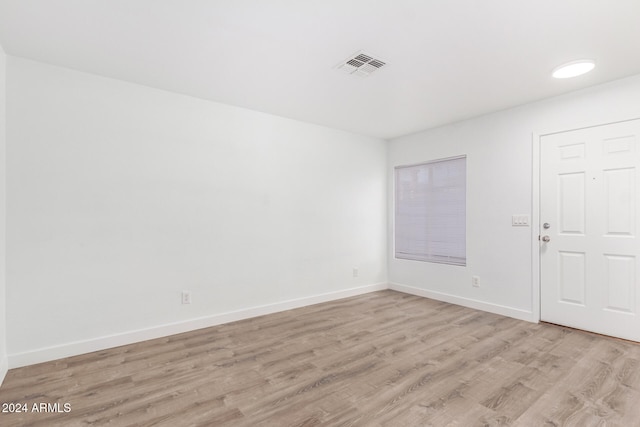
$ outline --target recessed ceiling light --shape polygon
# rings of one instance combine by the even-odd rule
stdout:
[[[592,60],[577,60],[562,65],[554,69],[552,75],[555,78],[561,79],[575,77],[586,73],[592,70],[595,66],[595,62]]]

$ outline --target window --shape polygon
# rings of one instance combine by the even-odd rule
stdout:
[[[395,258],[461,265],[466,265],[466,156],[438,160],[421,164],[395,167]]]

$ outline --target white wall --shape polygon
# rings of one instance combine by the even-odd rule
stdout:
[[[387,144],[383,141],[15,58],[7,57],[7,224],[7,363],[13,367],[386,287],[387,276],[395,289],[535,321],[534,247],[532,238],[535,228],[511,228],[511,214],[534,214],[532,135],[640,117],[640,76],[400,138]],[[460,154],[468,155],[468,266],[460,267],[393,259],[393,167]],[[179,304],[182,289],[193,291],[193,305]],[[471,288],[471,275],[480,275],[481,288]],[[352,267],[359,267],[359,277],[352,277]]]
[[[537,164],[532,164],[535,135],[640,117],[640,75],[563,96],[507,110],[389,141],[388,156],[389,188],[389,280],[392,288],[528,320],[537,321],[537,291],[535,247],[532,234],[537,238],[537,225],[524,228],[511,226],[511,214],[528,214],[534,216],[536,204],[532,176]],[[395,259],[393,255],[393,170],[395,166],[453,156],[467,154],[467,267],[461,267]],[[480,288],[472,288],[471,275],[480,276]]]
[[[6,321],[6,256],[6,208],[5,173],[6,165],[5,158],[6,136],[6,93],[5,89],[6,75],[6,55],[0,45],[0,385],[7,373],[8,365],[6,337],[7,326]]]
[[[8,345],[10,366],[18,366],[258,314],[386,287],[386,142],[378,140],[8,56],[7,76],[7,159]],[[193,304],[180,305],[181,290],[192,290]],[[359,267],[359,277],[353,277],[352,267]]]

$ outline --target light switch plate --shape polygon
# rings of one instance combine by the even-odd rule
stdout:
[[[530,222],[529,217],[529,215],[523,214],[519,214],[515,215],[512,215],[512,226],[529,226]]]

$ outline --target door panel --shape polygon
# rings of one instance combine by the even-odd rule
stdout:
[[[548,230],[541,226],[541,233],[550,240],[540,245],[541,313],[542,320],[628,339],[640,341],[640,284],[638,278],[640,254],[640,241],[637,237],[638,223],[637,202],[640,196],[638,140],[640,133],[640,120],[625,122],[549,135],[541,138],[540,209],[540,222],[549,224]]]
[[[636,274],[635,269],[636,259],[632,256],[625,256],[605,254],[605,284],[607,291],[607,304],[605,309],[619,312],[635,314],[634,307],[632,303],[635,299],[635,290]]]
[[[585,270],[586,262],[584,253],[558,251],[558,289],[559,293],[558,297],[561,302],[581,305],[584,306],[585,302]]]
[[[558,221],[560,233],[565,234],[584,235],[585,231],[585,175],[582,171],[577,173],[558,174],[558,189],[560,198],[558,208]]]
[[[606,208],[606,235],[611,236],[633,236],[635,233],[635,202],[634,198],[635,192],[636,171],[632,168],[620,168],[622,169],[608,170],[604,171],[604,192]]]

